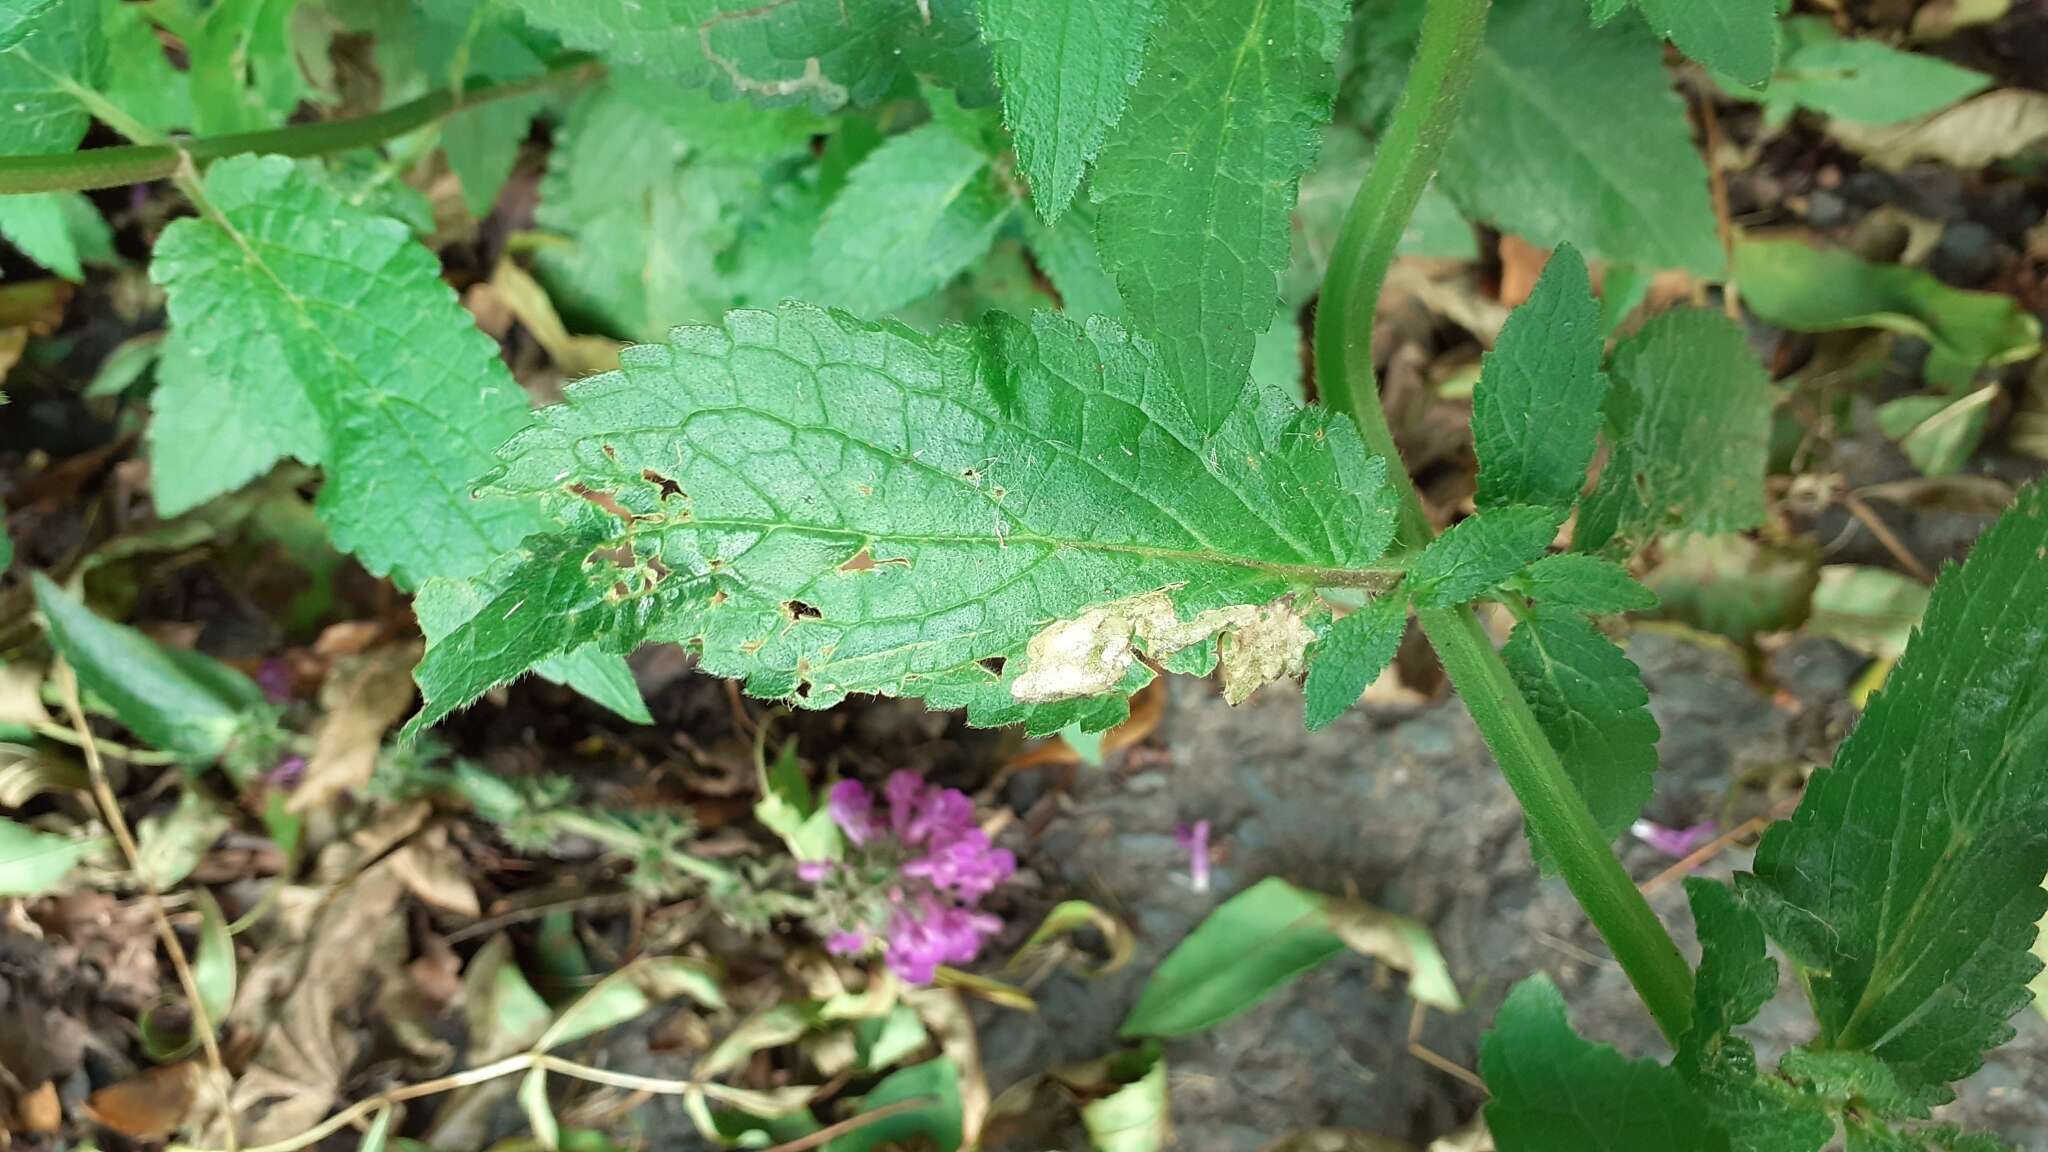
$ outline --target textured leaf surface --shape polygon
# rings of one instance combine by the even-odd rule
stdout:
[[[245,713],[262,702],[262,692],[242,674],[196,653],[172,653],[133,629],[102,618],[39,572],[33,578],[37,608],[45,619],[51,643],[73,669],[82,688],[106,702],[123,724],[154,746],[199,760],[219,757],[240,727]]]
[[[36,155],[68,152],[77,146],[90,124],[90,117],[65,88],[66,79],[91,88],[104,78],[107,56],[99,5],[95,0],[46,0],[40,3],[15,3],[0,19],[0,106],[8,113],[0,118],[0,154]]]
[[[1604,834],[1617,837],[1641,812],[1651,795],[1659,727],[1648,708],[1648,696],[1637,667],[1584,617],[1565,611],[1538,611],[1516,625],[1501,655]]]
[[[1687,56],[1746,85],[1762,85],[1771,75],[1778,51],[1778,0],[1633,0],[1634,5],[1655,33],[1676,45]]]
[[[929,77],[976,95],[989,95],[988,61],[971,0],[793,0],[764,4],[754,0],[513,0],[532,23],[561,35],[570,46],[598,53],[625,70],[667,84],[694,87],[710,82],[723,95],[742,95],[766,103],[807,102],[822,111],[880,100],[907,74]]]
[[[1442,185],[1469,214],[1542,245],[1570,242],[1595,259],[1683,269],[1718,278],[1724,263],[1708,194],[1706,167],[1693,146],[1684,107],[1663,67],[1659,46],[1638,22],[1623,19],[1593,31],[1570,5],[1541,0],[1505,0],[1495,5],[1477,74],[1438,174]]]
[[[570,687],[630,722],[645,724],[653,721],[631,672],[623,660],[591,644],[538,662],[533,671],[543,679]],[[421,629],[430,646],[470,617],[494,594],[494,571],[470,581],[435,579],[424,584],[414,598],[414,608]]]
[[[1605,344],[1599,303],[1594,299],[1583,259],[1568,245],[1554,251],[1528,301],[1511,313],[1492,351],[1486,354],[1473,397],[1472,428],[1480,464],[1477,501],[1480,505],[1525,504],[1568,508],[1577,500],[1596,446],[1608,381],[1600,369]]]
[[[1768,378],[1742,331],[1719,312],[1681,308],[1656,317],[1616,349],[1610,367],[1616,395],[1609,400],[1609,426],[1616,439],[1597,487],[1582,509],[1575,545],[1597,549],[1615,539],[1638,544],[1663,531],[1710,533],[1742,530],[1762,522],[1765,512],[1763,486],[1773,397]]]
[[[1934,346],[1928,373],[1951,383],[1965,383],[1979,368],[2025,360],[2041,351],[2041,322],[2008,295],[1951,288],[1924,270],[1903,265],[1871,263],[1844,249],[1822,249],[1794,240],[1757,240],[1740,243],[1735,250],[1735,270],[1745,305],[1771,324],[1800,331],[1826,331],[1872,327],[1920,338]]]
[[[2036,484],[1980,539],[1967,562],[1939,579],[1924,624],[1830,767],[1813,775],[1795,817],[1772,828],[1759,847],[1752,886],[1765,899],[1766,925],[1802,971],[1821,1025],[1820,1047],[1870,1051],[1886,1061],[1907,1089],[1930,1101],[1948,1098],[1946,1084],[1977,1069],[1985,1051],[2013,1035],[2006,1019],[2029,1001],[2028,982],[2040,966],[2028,950],[2048,898],[2040,886],[2048,861],[2048,563],[2048,490]]]
[[[992,174],[989,155],[947,124],[935,121],[884,142],[857,165],[825,216],[814,241],[813,261],[821,302],[877,316],[896,310],[938,289],[986,252],[1015,204]]]
[[[296,413],[274,426],[296,433],[317,425],[325,445],[317,454],[329,473],[318,506],[337,545],[358,555],[369,569],[413,586],[428,576],[473,574],[543,522],[532,503],[474,500],[471,482],[491,465],[491,449],[522,426],[528,403],[487,338],[439,277],[439,262],[396,221],[363,212],[281,157],[248,157],[217,163],[204,182],[211,213],[170,225],[158,243],[151,275],[166,288],[173,324],[211,372],[249,393],[241,411],[304,406],[316,419]],[[298,453],[307,448],[275,438],[278,447]]]
[[[744,678],[753,694],[823,708],[853,692],[916,695],[990,725],[1028,719],[1034,730],[1115,722],[1145,672],[1129,658],[1137,611],[1243,621],[1248,610],[1321,583],[1348,582],[1378,558],[1391,535],[1392,509],[1381,462],[1367,455],[1347,422],[1261,394],[1209,439],[1197,430],[1153,355],[1106,320],[1081,324],[1049,315],[926,336],[793,304],[773,313],[733,312],[722,328],[679,329],[668,345],[627,349],[620,371],[580,382],[503,450],[499,492],[553,495],[578,522],[578,530],[527,544],[524,561],[488,606],[431,649],[419,672],[429,723],[543,658],[597,640],[616,653],[655,638],[691,644],[710,673]],[[1103,647],[1068,670],[1108,675],[1081,699],[1018,698],[1028,641],[1063,620],[1083,642],[1097,625]]]
[[[1842,119],[1871,124],[1891,124],[1927,116],[1980,91],[1990,84],[1990,77],[1932,56],[1896,49],[1874,38],[1839,36],[1825,18],[1800,16],[1785,21],[1786,49],[1776,73],[1762,91],[1734,93],[1761,101],[1770,116],[1782,120],[1797,106]]]
[[[293,40],[294,0],[221,0],[208,8],[189,45],[191,94],[197,130],[205,135],[251,131],[281,126],[306,91]]]
[[[1338,0],[1172,0],[1164,4],[1154,43],[1123,118],[1102,150],[1093,181],[1102,259],[1117,280],[1133,328],[1157,343],[1168,376],[1181,386],[1197,428],[1206,433],[1222,426],[1246,387],[1255,340],[1270,327],[1279,296],[1278,277],[1290,258],[1290,220],[1299,177],[1313,163],[1334,94],[1334,60],[1347,5]]]
[[[1157,0],[981,0],[982,24],[993,53],[1006,120],[1015,139],[1018,161],[1030,183],[1034,202],[1045,221],[1056,222],[1067,209],[1087,167],[1124,111],[1130,88],[1138,79],[1148,37],[1158,13]]]
[[[1543,554],[1554,537],[1562,517],[1557,509],[1527,505],[1511,505],[1482,511],[1462,521],[1431,541],[1416,561],[1406,583],[1410,596],[1419,607],[1459,605],[1488,593]]]
[[[1121,320],[1125,315],[1122,300],[1113,276],[1103,267],[1095,236],[1095,210],[1086,202],[1075,204],[1058,225],[1048,226],[1034,219],[1027,223],[1026,232],[1031,253],[1059,294],[1062,310],[1079,317],[1102,315]]]
[[[1408,619],[1408,601],[1399,595],[1383,595],[1333,623],[1328,633],[1309,654],[1310,668],[1305,683],[1306,727],[1313,732],[1326,726],[1354,705],[1391,662],[1401,641]]]
[[[1561,994],[1547,976],[1537,975],[1519,983],[1503,1004],[1481,1046],[1480,1072],[1492,1097],[1484,1110],[1487,1125],[1503,1152],[1721,1152],[1729,1148],[1726,1138],[1709,1124],[1704,1109],[1676,1072],[1646,1060],[1629,1060],[1608,1046],[1589,1043],[1571,1029]]]
[[[1544,606],[1570,609],[1595,615],[1647,610],[1657,606],[1657,596],[1632,578],[1624,567],[1604,559],[1580,554],[1559,554],[1541,557],[1511,580],[1510,586]]]

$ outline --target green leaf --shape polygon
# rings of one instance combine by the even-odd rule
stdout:
[[[1208,916],[1161,961],[1119,1032],[1124,1037],[1171,1037],[1201,1031],[1248,1008],[1345,949],[1344,941],[1330,929],[1323,898],[1271,876],[1228,900]]]
[[[1113,724],[1150,673],[1134,659],[1133,639],[1157,657],[1226,631],[1246,639],[1308,635],[1291,600],[1323,584],[1363,584],[1392,534],[1392,495],[1347,420],[1260,393],[1210,439],[1196,430],[1149,349],[1107,320],[993,317],[981,328],[928,336],[791,303],[775,313],[733,312],[723,327],[678,329],[668,345],[626,349],[620,371],[578,382],[504,449],[495,491],[551,497],[574,527],[525,543],[489,605],[430,648],[418,674],[428,704],[414,727],[434,721],[543,658],[596,640],[615,653],[652,639],[689,643],[712,674],[745,678],[752,694],[818,709],[856,692],[917,696],[985,725],[1027,721],[1034,731]]]
[[[637,1018],[662,1002],[685,995],[707,1009],[721,1009],[725,1004],[716,971],[704,962],[678,955],[640,958],[605,977],[561,1012],[533,1045],[535,1051],[548,1051]]]
[[[69,281],[82,282],[84,250],[107,245],[106,226],[88,200],[76,193],[42,193],[0,197],[0,235],[32,260]],[[81,235],[81,230],[97,227],[97,233]]]
[[[1311,731],[1322,729],[1354,705],[1393,659],[1404,633],[1408,617],[1408,600],[1390,593],[1369,601],[1361,608],[1335,621],[1327,634],[1308,652],[1309,669],[1304,688],[1306,727]]]
[[[234,941],[227,922],[215,898],[205,887],[195,887],[192,894],[200,915],[198,943],[191,959],[192,976],[206,1020],[217,1030],[223,1025],[233,1004],[238,980],[237,962]],[[189,1025],[195,1022],[188,1018],[180,1031],[168,1032],[155,1022],[155,1013],[146,1011],[139,1020],[139,1030],[148,1056],[161,1064],[185,1058],[202,1045],[202,1036]]]
[[[862,1099],[860,1115],[889,1105],[912,1100],[926,1101],[922,1106],[875,1121],[841,1135],[825,1145],[825,1152],[874,1152],[895,1147],[928,1147],[937,1152],[956,1152],[963,1142],[963,1119],[960,1092],[961,1072],[950,1057],[942,1057],[893,1073]]]
[[[99,0],[41,0],[35,3],[9,5],[10,11],[0,15],[0,106],[9,113],[0,119],[0,154],[43,155],[66,152],[78,147],[92,119],[71,93],[70,86],[97,87],[106,77],[107,53]]]
[[[1569,242],[1595,260],[1680,268],[1717,279],[1725,263],[1709,198],[1706,166],[1693,146],[1685,109],[1662,65],[1660,47],[1639,23],[1621,20],[1591,32],[1570,5],[1544,0],[1503,0],[1495,5],[1475,78],[1438,173],[1442,186],[1470,215],[1543,246]]]
[[[1896,49],[1875,38],[1839,36],[1826,18],[1797,15],[1785,21],[1786,50],[1768,85],[1755,93],[1731,87],[1731,95],[1760,101],[1771,120],[1784,121],[1796,106],[1858,123],[1889,124],[1919,119],[1981,91],[1992,82],[1988,76],[1932,56]]]
[[[433,575],[467,576],[544,523],[532,503],[472,498],[472,483],[491,463],[490,449],[522,425],[528,401],[485,336],[439,276],[439,261],[397,221],[363,212],[281,157],[239,157],[214,164],[205,178],[206,215],[173,223],[157,242],[151,276],[166,288],[172,322],[208,370],[237,387],[244,414],[269,403],[307,404],[315,414],[324,442],[318,456],[329,474],[317,504],[337,546],[356,554],[371,571],[412,587]]]
[[[1606,837],[1617,837],[1640,813],[1650,797],[1657,760],[1658,725],[1648,708],[1648,696],[1638,668],[1585,618],[1569,611],[1536,611],[1517,623],[1501,653],[1509,670]]]
[[[296,0],[221,0],[208,9],[198,32],[190,44],[190,83],[197,131],[207,135],[254,131],[281,126],[307,91],[292,43],[292,18]]]
[[[1887,569],[1853,565],[1830,565],[1821,569],[1811,595],[1811,612],[1804,629],[1808,635],[1827,637],[1865,654],[1882,658],[1896,658],[1904,652],[1913,633],[1923,619],[1930,600],[1929,589],[1914,579]]]
[[[1929,376],[1949,386],[1964,384],[1979,370],[2024,360],[2041,351],[2041,323],[2008,295],[1951,288],[1919,268],[1866,262],[1847,250],[1815,248],[1795,240],[1742,241],[1735,249],[1735,271],[1744,304],[1768,323],[1799,331],[1830,331],[1858,328],[1877,328],[1922,339],[1934,347],[1928,366]]]
[[[160,516],[177,517],[262,475],[287,455],[317,463],[325,446],[318,419],[303,391],[285,377],[240,377],[211,368],[182,328],[174,328],[162,343],[151,404],[153,415],[148,431],[152,493]],[[235,351],[238,358],[254,351],[246,346]]]
[[[1171,1137],[1166,1062],[1155,1042],[1139,1050],[1120,1054],[1109,1061],[1109,1073],[1120,1087],[1081,1106],[1082,1120],[1093,1152],[1160,1152]]]
[[[1223,427],[1245,391],[1255,339],[1269,328],[1279,298],[1278,275],[1289,266],[1291,216],[1299,177],[1314,161],[1334,94],[1334,62],[1348,5],[1338,0],[1168,0],[1130,106],[1102,149],[1093,180],[1102,261],[1118,282],[1132,326],[1157,344],[1168,378],[1178,385],[1200,433]]]
[[[1717,1125],[1728,1133],[1731,1152],[1819,1152],[1835,1134],[1835,1122],[1816,1098],[1779,1079],[1758,1076],[1753,1048],[1733,1030],[1752,1019],[1778,988],[1778,966],[1767,954],[1762,922],[1723,884],[1694,876],[1685,881],[1703,953],[1696,980],[1691,1031],[1680,1041],[1672,1066],[1689,1081]]]
[[[150,885],[160,890],[174,889],[195,871],[213,844],[229,831],[233,820],[199,789],[187,789],[179,795],[177,804],[168,811],[144,817],[136,828],[137,850],[136,869]]]
[[[2028,1002],[2027,984],[2040,965],[2028,951],[2048,898],[2039,885],[2048,868],[2048,653],[2048,564],[2048,490],[2034,484],[1979,541],[1964,566],[1946,571],[1936,585],[1924,625],[1829,767],[1813,775],[1796,814],[1764,835],[1748,885],[1772,934],[1801,971],[1821,1026],[1818,1048],[1869,1051],[1887,1062],[1909,1093],[1928,1103],[1949,1099],[1947,1084],[1976,1070],[1985,1051],[2013,1035],[2006,1019]]]
[[[1571,1029],[1561,994],[1547,976],[1536,975],[1519,983],[1503,1004],[1481,1045],[1480,1072],[1492,1097],[1483,1110],[1486,1122],[1502,1152],[1714,1152],[1725,1152],[1730,1145],[1676,1072],[1645,1060],[1629,1060],[1611,1048],[1583,1040]]]
[[[1113,276],[1103,266],[1095,237],[1095,209],[1085,201],[1072,206],[1057,226],[1045,225],[1035,217],[1026,219],[1026,234],[1031,253],[1060,296],[1062,310],[1079,317],[1101,315],[1122,320],[1126,312]]]
[[[1594,298],[1584,262],[1568,244],[1554,251],[1527,302],[1510,314],[1492,351],[1486,353],[1473,398],[1472,430],[1480,463],[1477,502],[1482,507],[1523,504],[1569,508],[1578,498],[1595,451],[1608,382],[1600,367],[1605,347],[1599,304]]]
[[[513,0],[530,22],[560,35],[570,46],[599,53],[619,68],[673,88],[715,84],[722,95],[743,95],[765,103],[808,102],[820,111],[832,111],[848,103],[871,104],[887,96],[906,75],[928,76],[983,97],[988,94],[988,62],[971,0],[792,0],[765,5],[752,0]]]
[[[1796,540],[1787,544],[1761,543],[1743,535],[1727,534],[1715,536],[1686,535],[1667,538],[1662,547],[1662,562],[1645,577],[1645,582],[1662,603],[1658,618],[1680,621],[1695,628],[1725,636],[1747,647],[1759,633],[1792,630],[1805,622],[1819,567],[1817,549],[1810,541]]]
[[[937,290],[987,252],[1015,203],[997,182],[987,153],[943,123],[935,121],[885,142],[857,165],[825,216],[814,241],[813,266],[823,302],[878,316],[896,310]]]
[[[828,809],[813,796],[798,759],[796,740],[787,741],[771,764],[763,758],[758,768],[760,798],[753,807],[756,818],[783,839],[794,858],[800,861],[824,861],[840,859],[843,851],[842,836]]]
[[[1939,394],[1904,396],[1880,405],[1874,414],[1879,430],[1892,439],[1921,472],[1932,477],[1958,473],[1980,445],[1993,405],[2004,389],[1995,380],[1984,387],[1959,397]]]
[[[586,645],[572,651],[552,656],[536,664],[533,672],[550,682],[564,685],[631,722],[645,725],[653,722],[629,666],[621,655],[604,652],[594,645]],[[414,613],[430,646],[468,619],[496,593],[494,578],[502,566],[497,566],[471,581],[431,580],[421,587],[414,599]]]
[[[1654,318],[1616,349],[1610,367],[1615,389],[1609,400],[1609,431],[1620,430],[1597,486],[1582,508],[1574,547],[1597,550],[1615,540],[1636,546],[1663,532],[1721,533],[1753,527],[1765,518],[1764,483],[1773,395],[1769,380],[1741,329],[1718,312],[1680,308]]]
[[[1778,0],[1631,0],[1644,19],[1659,36],[1672,42],[1688,57],[1751,87],[1764,84],[1771,76],[1778,53]],[[1614,0],[1595,0],[1595,19],[1604,24],[1621,6]]]
[[[44,618],[51,643],[72,667],[82,688],[107,703],[121,722],[149,744],[198,760],[211,760],[222,754],[244,724],[246,715],[263,701],[261,690],[239,672],[194,653],[172,654],[133,629],[99,617],[39,572],[32,576],[37,606]]]
[[[12,565],[15,550],[11,536],[6,528],[4,505],[0,505],[0,573]]]
[[[1085,170],[1124,111],[1129,88],[1139,79],[1146,43],[1159,12],[1155,0],[980,0],[981,19],[1001,87],[1005,119],[1016,142],[1017,159],[1031,186],[1034,201],[1046,223],[1056,223],[1071,202]]]
[[[1563,608],[1596,615],[1651,610],[1659,604],[1657,595],[1633,579],[1625,568],[1608,560],[1581,554],[1556,554],[1540,558],[1509,581],[1510,588],[1538,602],[1539,607]]]
[[[1493,590],[1544,554],[1556,534],[1563,513],[1556,508],[1528,505],[1508,505],[1485,509],[1457,523],[1431,541],[1416,560],[1405,584],[1414,603],[1421,607],[1449,606],[1466,603]]]
[[[0,897],[35,897],[55,891],[80,861],[103,843],[104,838],[74,839],[43,832],[10,820],[0,819]]]
[[[112,103],[148,127],[167,134],[190,130],[195,119],[188,72],[172,66],[149,14],[150,6],[110,0],[103,7],[108,63],[103,83],[96,86]]]

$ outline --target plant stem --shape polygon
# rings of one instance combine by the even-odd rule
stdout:
[[[1469,607],[1418,609],[1418,620],[1528,817],[1533,836],[1542,844],[1666,1036],[1674,1044],[1690,1027],[1693,973],[1622,866],[1476,616]],[[1489,0],[1429,0],[1414,67],[1392,121],[1378,146],[1373,167],[1349,208],[1323,286],[1316,319],[1317,384],[1326,405],[1351,413],[1366,444],[1393,465],[1401,459],[1380,401],[1371,356],[1372,325],[1382,282],[1416,203],[1434,171],[1472,77],[1482,41]],[[1398,542],[1411,550],[1425,546],[1435,533],[1406,469],[1390,466],[1389,477],[1401,499]]]
[[[371,146],[407,133],[460,111],[548,89],[582,84],[602,74],[602,66],[586,57],[565,59],[538,76],[497,84],[477,83],[461,92],[442,90],[369,116],[301,124],[275,130],[183,139],[170,143],[121,146],[50,155],[0,157],[0,195],[115,187],[175,176],[186,157],[196,164],[244,153],[265,153],[295,157],[312,156]]]

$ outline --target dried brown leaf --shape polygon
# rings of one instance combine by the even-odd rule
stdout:
[[[198,1061],[186,1061],[149,1070],[134,1078],[113,1084],[92,1093],[85,1106],[85,1113],[97,1123],[131,1140],[154,1141],[169,1135],[190,1115],[205,1073]]]
[[[470,918],[481,916],[479,900],[464,868],[464,860],[459,850],[450,842],[446,825],[435,824],[414,837],[389,858],[389,864],[409,892],[430,907]]]
[[[296,813],[314,810],[366,785],[370,781],[385,733],[409,712],[415,689],[410,675],[420,656],[418,643],[386,646],[338,663],[321,689],[320,703],[325,713],[314,730],[314,744],[302,782],[292,797],[291,807]]]

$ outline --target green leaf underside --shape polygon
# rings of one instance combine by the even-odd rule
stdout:
[[[1869,326],[1927,340],[1939,356],[1953,363],[1965,378],[1979,368],[2024,360],[2041,350],[2041,323],[2009,295],[1952,288],[1920,268],[1867,262],[1848,250],[1817,248],[1795,240],[1751,240],[1736,246],[1734,265],[1744,304],[1771,324],[1800,331],[1831,331]]]
[[[1399,595],[1383,595],[1333,623],[1329,632],[1309,654],[1309,671],[1304,685],[1306,726],[1311,731],[1322,729],[1357,702],[1393,659],[1404,633],[1408,615],[1408,601]]]
[[[43,155],[70,151],[78,145],[90,125],[90,116],[67,89],[71,83],[93,88],[106,76],[107,50],[97,0],[51,0],[8,13],[0,33],[0,110],[0,155]],[[79,253],[59,193],[0,197],[0,235],[38,263],[74,282],[83,279]]]
[[[765,4],[755,0],[513,0],[530,22],[561,35],[570,46],[595,52],[629,72],[668,84],[696,87],[708,84],[719,96],[743,96],[769,105],[807,102],[821,111],[877,102],[909,75],[926,76],[986,99],[988,62],[971,0],[788,0]]]
[[[1608,1046],[1590,1043],[1572,1032],[1562,996],[1548,977],[1539,975],[1522,981],[1504,1002],[1481,1046],[1480,1072],[1492,1097],[1483,1110],[1487,1125],[1503,1152],[1726,1152],[1730,1145],[1676,1072],[1646,1060],[1629,1060]]]
[[[1750,87],[1762,84],[1771,77],[1778,50],[1778,0],[1633,0],[1636,7],[1655,33],[1676,45],[1685,55]]]
[[[1510,581],[1510,587],[1543,606],[1570,609],[1591,614],[1609,614],[1654,609],[1659,602],[1655,594],[1636,581],[1622,566],[1598,557],[1568,553],[1542,557]]]
[[[1608,382],[1600,368],[1605,346],[1599,302],[1594,298],[1584,261],[1573,248],[1561,245],[1551,256],[1529,300],[1511,313],[1493,350],[1484,357],[1481,377],[1474,391],[1471,423],[1480,464],[1477,501],[1482,507],[1514,503],[1568,508],[1576,501],[1595,451]]]
[[[544,658],[594,640],[619,653],[650,639],[688,643],[712,674],[744,678],[752,694],[822,708],[856,692],[917,696],[988,725],[1027,721],[1034,732],[1114,723],[1148,673],[1134,664],[1116,692],[1090,699],[1019,701],[1026,642],[1049,625],[1145,593],[1168,592],[1180,618],[1307,593],[1319,584],[1363,584],[1391,536],[1393,507],[1382,462],[1366,453],[1347,421],[1259,392],[1212,437],[1201,436],[1150,350],[1109,321],[994,317],[980,330],[953,328],[932,337],[791,303],[774,313],[732,312],[722,328],[679,328],[668,344],[627,349],[620,371],[580,382],[503,449],[496,491],[552,497],[574,528],[528,541],[497,597],[430,650],[419,672],[428,724]]]
[[[172,653],[133,629],[102,618],[38,572],[33,578],[37,607],[45,619],[51,643],[72,668],[82,688],[107,703],[124,725],[153,746],[198,760],[215,759],[227,748],[248,711],[262,702],[261,690],[244,676],[197,653]]]
[[[182,328],[174,328],[162,344],[151,403],[154,414],[148,430],[152,492],[160,516],[175,517],[253,480],[288,456],[316,463],[321,456],[321,433],[304,395],[287,380],[238,378],[208,366]],[[273,392],[280,401],[276,406],[262,403]]]
[[[1335,91],[1334,62],[1347,5],[1337,0],[1177,0],[1166,7],[1127,109],[1102,149],[1090,189],[1097,204],[1101,260],[1116,279],[1133,328],[1156,342],[1167,375],[1181,385],[1197,429],[1206,433],[1223,426],[1245,390],[1255,342],[1269,327],[1279,300],[1279,275],[1289,264],[1291,218],[1299,177],[1314,161]]]
[[[212,213],[172,224],[158,242],[151,275],[166,288],[173,324],[210,370],[244,390],[241,412],[298,410],[277,422],[293,436],[280,444],[303,452],[310,431],[319,429],[318,461],[329,471],[318,505],[337,545],[409,587],[432,575],[468,575],[544,522],[532,503],[474,500],[471,482],[491,464],[491,448],[520,428],[528,404],[495,349],[440,278],[438,260],[396,221],[362,212],[281,157],[250,157],[227,160],[211,168],[204,186]]]
[[[74,840],[0,818],[0,898],[33,897],[57,890],[75,866],[97,846],[92,840]]]
[[[1778,968],[1767,954],[1762,924],[1725,884],[1693,876],[1684,881],[1703,951],[1695,986],[1692,1030],[1681,1040],[1672,1064],[1688,1081],[1716,1123],[1728,1134],[1731,1152],[1819,1152],[1835,1134],[1835,1122],[1816,1097],[1797,1088],[1781,1077],[1758,1075],[1753,1048],[1733,1030],[1750,1021],[1778,989]]]
[[[943,123],[935,121],[884,142],[851,171],[846,185],[826,213],[813,241],[813,262],[820,302],[876,315],[892,312],[935,291],[986,253],[1014,204],[994,178],[987,154]]]
[[[1990,84],[1990,77],[1930,55],[1899,50],[1875,39],[1839,36],[1825,18],[1800,16],[1785,20],[1786,50],[1775,75],[1762,91],[1735,94],[1761,101],[1768,112],[1783,118],[1796,106],[1859,123],[1890,124],[1921,118],[1977,93]]]
[[[1458,605],[1492,591],[1543,554],[1555,536],[1563,514],[1555,508],[1528,505],[1510,505],[1481,511],[1459,522],[1430,542],[1416,561],[1407,582],[1414,603],[1424,607]]]
[[[1515,626],[1501,656],[1606,837],[1618,836],[1639,815],[1651,794],[1659,727],[1648,708],[1648,696],[1637,667],[1584,617],[1565,611],[1536,611]]]
[[[1640,544],[1660,532],[1722,533],[1753,527],[1765,518],[1764,479],[1773,397],[1768,378],[1741,329],[1718,312],[1681,308],[1654,318],[1615,350],[1610,366],[1615,392],[1609,399],[1609,423],[1620,428],[1595,491],[1583,506],[1574,546],[1595,550],[1614,540]]]
[[[1708,193],[1707,173],[1654,39],[1635,21],[1623,20],[1593,31],[1570,5],[1543,0],[1504,0],[1495,4],[1477,74],[1439,170],[1439,182],[1468,214],[1544,246],[1569,242],[1594,259],[1683,269],[1718,278],[1724,263]]]
[[[604,652],[593,643],[540,661],[534,667],[535,674],[552,683],[567,685],[630,722],[645,724],[653,721],[630,670],[620,657]],[[414,598],[414,612],[430,646],[473,615],[496,593],[494,577],[510,566],[502,562],[479,577],[465,581],[435,578],[422,586]]]
[[[1929,1103],[1950,1098],[1946,1084],[1977,1069],[1985,1052],[2013,1035],[2006,1019],[2029,1002],[2028,982],[2040,966],[2028,950],[2048,898],[2039,885],[2048,868],[2048,529],[2048,491],[2034,484],[1980,540],[1964,566],[1946,571],[1936,586],[1923,627],[1830,766],[1811,777],[1798,813],[1766,834],[1747,882],[1773,935],[1801,970],[1821,1025],[1819,1047],[1871,1051],[1887,1063],[1906,1090]]]
[[[1056,222],[1068,208],[1085,170],[1124,111],[1130,87],[1138,80],[1146,42],[1158,13],[1157,0],[980,0],[981,19],[1000,83],[1005,119],[1015,140],[1018,162],[1029,181],[1036,206],[1046,222]]]
[[[1223,903],[1182,940],[1158,966],[1119,1032],[1123,1037],[1171,1037],[1199,1031],[1243,1011],[1276,990],[1346,949],[1343,940],[1330,928],[1323,898],[1276,878],[1266,878]]]

